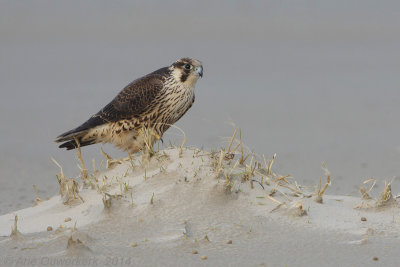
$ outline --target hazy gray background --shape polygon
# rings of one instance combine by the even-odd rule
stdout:
[[[201,1],[78,1],[1,1],[0,8],[0,204],[0,214],[30,205],[35,197],[31,184],[37,184],[43,198],[57,193],[56,167],[50,160],[51,155],[61,162],[68,177],[79,174],[75,153],[58,149],[53,140],[58,134],[77,126],[105,105],[130,81],[185,56],[195,57],[204,63],[204,77],[197,84],[195,105],[177,125],[187,133],[189,145],[211,147],[221,144],[221,139],[232,134],[231,121],[242,128],[245,141],[255,152],[269,156],[276,152],[278,156],[274,170],[284,174],[290,173],[303,183],[311,185],[317,182],[322,175],[321,162],[326,162],[333,175],[333,184],[328,193],[358,194],[358,186],[367,178],[374,177],[381,181],[400,176],[400,128],[399,124],[400,104],[400,21],[399,17],[400,5],[398,1],[309,1],[223,1],[218,3]],[[100,163],[99,144],[82,150],[88,166],[95,155]],[[125,155],[105,145],[106,150],[116,157]],[[178,131],[170,130],[171,134],[167,139],[180,137]]]

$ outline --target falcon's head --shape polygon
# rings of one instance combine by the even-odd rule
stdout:
[[[196,83],[198,79],[198,78],[203,76],[203,70],[202,63],[199,61],[195,59],[189,58],[183,58],[179,60],[178,60],[171,65],[170,68],[172,72],[172,74],[175,78],[177,81],[182,82],[185,86],[189,87],[193,87]]]

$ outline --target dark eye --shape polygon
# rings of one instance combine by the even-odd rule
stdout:
[[[189,64],[185,64],[184,67],[186,70],[190,70],[191,69],[191,65]]]

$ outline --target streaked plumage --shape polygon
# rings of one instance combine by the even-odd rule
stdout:
[[[197,60],[189,58],[182,58],[168,67],[162,68],[132,82],[128,85],[106,106],[80,126],[57,137],[56,142],[65,142],[58,147],[65,148],[68,150],[77,148],[76,138],[80,144],[80,146],[84,146],[97,143],[110,143],[128,152],[135,153],[142,149],[145,144],[143,129],[150,129],[152,137],[151,140],[151,146],[159,138],[161,138],[163,134],[168,128],[182,117],[192,105],[195,99],[194,90],[195,85],[199,77],[202,77],[203,71],[201,63]]]

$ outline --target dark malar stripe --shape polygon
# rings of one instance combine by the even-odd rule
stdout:
[[[189,75],[189,74],[186,73],[182,73],[182,74],[180,79],[182,83],[186,81]]]

